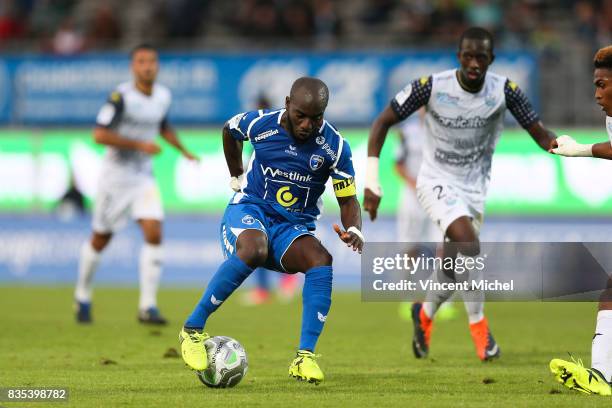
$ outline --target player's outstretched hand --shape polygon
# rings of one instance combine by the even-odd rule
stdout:
[[[140,145],[140,149],[141,151],[150,155],[155,155],[161,152],[161,148],[155,143],[143,141]]]
[[[361,255],[364,243],[363,236],[360,237],[358,234],[352,231],[343,231],[338,224],[333,224],[333,229],[338,235],[341,240],[346,243],[348,247],[352,247],[353,251],[358,251]],[[357,227],[352,227],[348,229],[352,229]]]
[[[364,192],[364,196],[363,205],[364,210],[368,212],[372,221],[376,220],[378,208],[381,200],[381,196],[377,195],[369,188],[365,188]]]
[[[549,152],[559,155],[570,157],[588,157],[592,156],[592,144],[581,144],[576,142],[571,136],[567,135],[562,135],[553,141],[552,145],[553,145]]]

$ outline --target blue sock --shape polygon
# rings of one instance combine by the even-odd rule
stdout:
[[[314,351],[317,341],[321,333],[331,305],[332,279],[333,275],[331,266],[322,266],[309,269],[305,274],[305,279],[302,296],[303,304],[302,326],[299,350]]]
[[[253,270],[235,255],[231,255],[219,268],[210,281],[207,288],[198,304],[186,321],[184,325],[187,328],[203,329],[209,316],[230,296],[251,273]]]
[[[270,272],[266,268],[260,267],[255,270],[255,275],[257,282],[258,289],[259,288],[268,291],[270,290],[269,276]]]

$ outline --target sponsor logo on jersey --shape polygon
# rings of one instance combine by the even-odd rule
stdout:
[[[260,165],[263,175],[267,175],[273,177],[273,178],[278,177],[283,177],[291,181],[308,182],[312,181],[312,175],[303,175],[297,172],[293,171],[285,171],[280,169],[276,169],[269,167],[265,167],[262,165]]]
[[[453,166],[469,166],[474,163],[480,161],[484,155],[486,150],[486,146],[481,146],[473,151],[465,154],[461,154],[456,152],[445,151],[437,148],[434,154],[436,161],[445,164]]]
[[[297,151],[296,153],[297,148],[295,146],[291,145],[289,145],[289,148],[285,150],[285,153],[289,154],[293,156],[298,156]]]
[[[255,135],[254,141],[257,142],[261,140],[264,140],[271,136],[275,135],[279,133],[279,130],[277,129],[272,129],[264,132],[260,133],[256,136]]]
[[[250,215],[246,215],[242,218],[241,222],[247,225],[251,225],[255,223],[255,219]]]
[[[276,195],[277,202],[284,207],[290,207],[294,205],[298,200],[298,198],[294,196],[291,192],[289,186],[285,186],[278,189]]]
[[[445,92],[437,92],[436,95],[436,101],[441,104],[451,105],[453,106],[457,106],[460,99],[459,97],[452,96]]]
[[[322,136],[317,136],[315,140],[315,142],[319,145],[323,145],[325,142],[325,138]]]
[[[491,107],[495,106],[496,102],[496,100],[495,96],[490,94],[486,94],[485,97],[485,105],[489,107]]]
[[[441,125],[448,128],[459,129],[478,128],[482,128],[487,126],[491,121],[496,120],[500,112],[497,112],[489,117],[484,117],[477,116],[466,118],[460,115],[456,117],[445,117],[440,115],[436,112],[434,110],[430,110],[432,117]]]
[[[315,171],[321,168],[324,162],[324,158],[323,157],[319,155],[313,154],[310,158],[309,165],[312,170]]]
[[[336,153],[327,142],[321,148],[330,156],[331,160],[335,162],[336,158],[337,160],[337,155]]]

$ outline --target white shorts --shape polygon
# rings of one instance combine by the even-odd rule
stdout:
[[[441,242],[443,239],[443,235],[424,210],[418,200],[415,191],[409,188],[405,188],[402,192],[397,215],[397,237],[400,242],[410,242],[414,243],[429,242]]]
[[[479,232],[483,221],[484,203],[484,195],[476,195],[467,192],[447,181],[439,179],[428,179],[426,180],[419,180],[417,184],[417,197],[423,208],[432,220],[441,230],[445,236],[448,227],[451,223],[462,216],[466,216],[472,218],[472,223],[477,233]]]
[[[164,216],[160,192],[154,178],[146,177],[136,183],[115,184],[102,181],[99,185],[94,204],[92,226],[94,231],[100,233],[112,233],[125,226],[129,217],[136,220],[147,219],[162,220]]]

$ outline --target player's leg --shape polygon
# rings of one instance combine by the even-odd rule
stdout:
[[[101,257],[101,253],[108,244],[112,237],[112,233],[101,233],[93,231],[91,238],[88,241],[84,242],[81,248],[78,267],[78,276],[75,291],[76,320],[80,323],[89,323],[92,321],[91,312],[92,288],[93,277],[97,269]]]
[[[593,337],[592,348],[592,361],[590,369],[584,367],[581,360],[566,361],[561,359],[553,359],[550,363],[550,369],[558,382],[571,389],[587,394],[591,394],[611,396],[612,392],[612,277],[607,282],[607,288],[601,293],[595,333]]]
[[[131,204],[131,215],[140,225],[144,238],[144,242],[140,252],[139,261],[139,270],[140,292],[138,319],[141,323],[160,324],[168,323],[162,316],[157,307],[157,293],[161,277],[163,260],[162,235],[162,222],[164,215],[160,192],[154,179],[146,178],[134,187],[134,195]]]
[[[99,187],[94,204],[92,219],[92,227],[93,233],[90,239],[82,245],[79,260],[77,285],[75,291],[76,315],[77,321],[83,323],[91,322],[92,281],[100,260],[102,251],[106,248],[112,238],[113,232],[122,227],[127,220],[129,205],[132,198],[128,192],[117,188],[111,184],[103,182]]]
[[[167,324],[167,320],[162,316],[157,306],[157,294],[161,278],[163,261],[162,232],[162,220],[148,218],[137,220],[140,226],[144,237],[144,243],[141,249],[139,259],[139,271],[140,291],[138,320],[142,323],[163,325]]]
[[[591,367],[599,372],[608,383],[612,383],[612,277],[607,280],[607,286],[600,296],[599,308],[597,316],[596,330],[593,338],[592,349],[592,362]]]
[[[313,235],[302,235],[295,239],[281,258],[281,264],[288,273],[302,272],[306,275],[302,294],[303,301],[302,325],[299,349],[296,357],[290,367],[289,372],[293,377],[315,383],[323,382],[324,376],[315,359],[314,351],[319,337],[323,329],[331,304],[332,281],[333,277],[332,266],[332,257],[319,241]]]
[[[209,337],[203,331],[209,316],[217,310],[220,306],[242,283],[257,267],[264,265],[268,257],[268,240],[265,227],[263,223],[263,214],[257,211],[254,206],[237,204],[228,206],[221,225],[221,245],[226,259],[220,266],[211,279],[202,297],[184,324],[179,336],[183,359],[188,366],[195,370],[204,370],[207,365],[207,358],[203,342]]]

